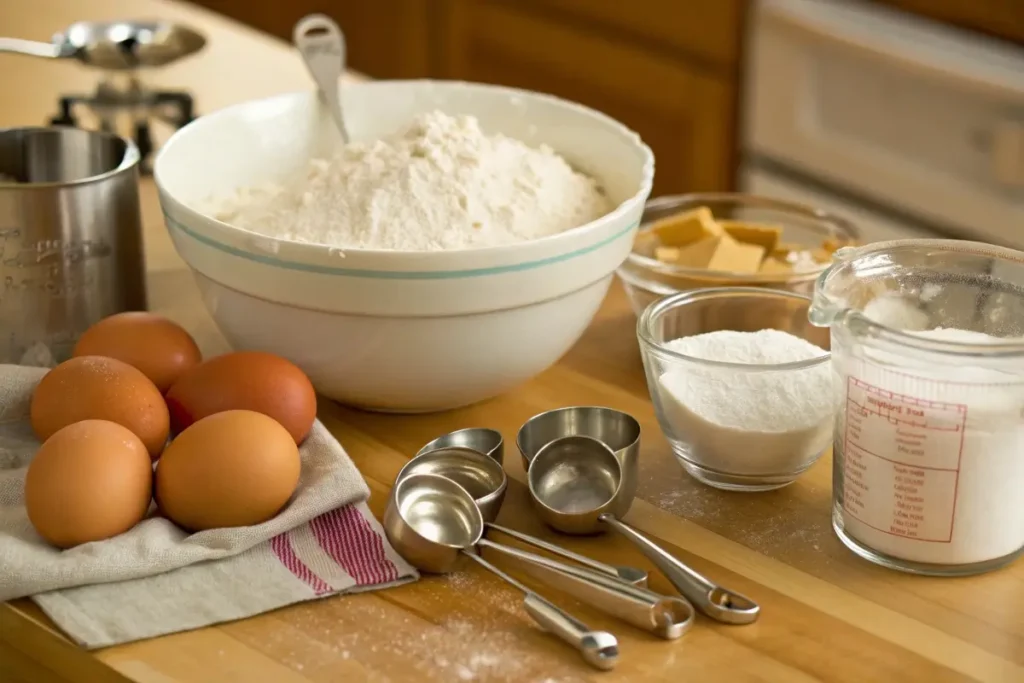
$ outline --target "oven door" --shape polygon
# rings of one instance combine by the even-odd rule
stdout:
[[[743,140],[746,158],[762,158],[890,209],[895,213],[918,217],[924,224],[949,227],[948,233],[1001,244],[1024,242],[1024,49],[929,22],[873,4],[848,0],[759,0],[750,23]]]

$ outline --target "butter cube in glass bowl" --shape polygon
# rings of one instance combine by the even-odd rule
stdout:
[[[846,219],[806,205],[741,193],[708,193],[659,197],[647,201],[632,251],[617,271],[637,316],[651,303],[665,296],[701,288],[736,286],[765,288],[807,294],[812,293],[815,280],[830,265],[834,250],[857,243],[857,231]]]

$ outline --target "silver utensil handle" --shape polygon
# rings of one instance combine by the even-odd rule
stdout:
[[[339,26],[329,17],[323,14],[311,14],[299,20],[293,30],[293,42],[299,50],[310,73],[335,122],[344,143],[348,143],[350,138],[342,114],[340,92],[340,78],[345,69],[346,55],[346,43]]]
[[[569,559],[593,570],[616,578],[630,584],[643,587],[647,585],[648,573],[642,569],[626,566],[615,566],[604,563],[535,537],[506,527],[487,522],[486,526],[528,544],[564,558]]]
[[[524,607],[538,625],[578,650],[585,661],[592,666],[601,670],[611,670],[616,665],[619,655],[617,639],[611,633],[590,630],[587,626],[478,555],[466,552],[465,554],[489,571],[521,590],[524,594]]]
[[[750,599],[740,594],[732,592],[712,582],[673,556],[628,525],[620,521],[611,515],[605,514],[600,519],[617,531],[631,540],[658,568],[682,594],[703,614],[722,623],[731,624],[748,624],[754,622],[759,616],[760,607]]]
[[[0,38],[0,52],[15,53],[39,57],[50,58],[59,58],[67,56],[63,51],[60,45],[49,43],[12,38]]]
[[[554,588],[564,591],[588,605],[617,617],[637,627],[648,631],[665,639],[676,639],[683,635],[691,626],[694,619],[694,609],[685,599],[660,595],[649,590],[629,584],[611,576],[582,567],[567,564],[516,548],[502,545],[482,538],[477,547],[488,548],[516,561],[516,565],[528,574]]]

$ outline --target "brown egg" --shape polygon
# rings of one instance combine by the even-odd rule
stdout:
[[[222,411],[238,409],[255,411],[272,417],[288,430],[296,443],[301,443],[309,433],[316,416],[316,394],[308,378],[297,366],[276,355],[259,352],[235,352],[209,359],[184,374],[166,394],[173,431],[178,433],[200,419]]]
[[[271,519],[283,508],[297,487],[301,465],[297,447],[291,436],[278,422],[263,414],[246,410],[232,410],[218,413],[198,421],[175,438],[165,451],[156,468],[155,498],[162,513],[188,531],[255,525]]]
[[[103,356],[118,359],[142,371],[156,386],[161,392],[165,392],[183,373],[201,362],[201,354],[193,338],[180,326],[164,317],[147,312],[125,312],[108,317],[91,326],[80,338],[74,348],[73,356]]]
[[[151,502],[152,484],[152,464],[146,447],[138,437],[125,427],[106,420],[84,420],[59,429],[42,445],[28,467],[25,480],[25,504],[29,519],[39,535],[56,547],[69,548],[79,544],[107,539],[127,531],[143,519]]]
[[[169,431],[169,418],[166,404],[159,390],[141,371],[119,360],[95,356],[84,356],[67,360],[48,372],[38,384],[32,397],[30,412],[31,425],[39,440],[43,442],[60,429],[73,423],[88,419],[109,420],[127,428],[140,438],[153,458],[158,457],[166,442]]]

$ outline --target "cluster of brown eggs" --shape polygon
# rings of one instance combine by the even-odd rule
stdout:
[[[316,395],[308,378],[298,367],[278,356],[260,352],[234,352],[204,360],[193,338],[176,323],[151,313],[133,312],[107,317],[86,331],[75,346],[72,358],[49,371],[35,388],[30,407],[31,426],[42,444],[25,474],[25,504],[30,522],[44,539],[60,549],[110,538],[143,523],[154,500],[159,513],[190,533],[215,528],[256,525],[272,518],[287,504],[298,486],[301,467],[298,447],[310,432],[316,416]]]

